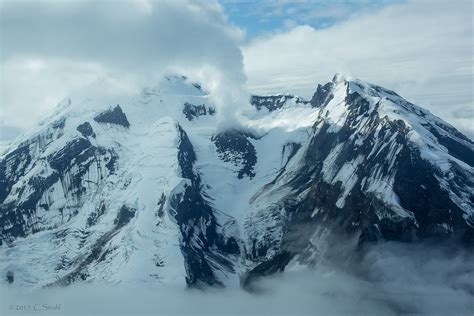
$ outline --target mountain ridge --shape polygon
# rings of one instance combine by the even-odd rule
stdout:
[[[55,113],[35,132],[23,136],[0,157],[0,220],[3,262],[0,268],[3,275],[14,271],[16,283],[33,286],[66,285],[72,282],[145,283],[156,285],[182,283],[199,287],[213,285],[236,287],[249,284],[256,278],[299,265],[314,265],[331,253],[331,239],[340,235],[355,240],[353,247],[345,250],[348,255],[365,243],[388,240],[410,242],[453,239],[460,245],[471,247],[474,243],[474,170],[473,165],[474,143],[451,126],[427,111],[405,100],[393,91],[337,74],[331,82],[318,86],[310,101],[290,95],[252,96],[251,101],[257,111],[248,113],[242,129],[218,130],[217,107],[200,85],[179,76],[165,77],[156,87],[144,89],[139,96],[92,95],[79,100],[65,99]],[[31,261],[41,263],[41,268],[34,270],[27,267]]]

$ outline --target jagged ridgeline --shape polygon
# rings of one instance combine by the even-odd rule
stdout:
[[[84,94],[64,101],[54,114],[36,129],[20,137],[0,156],[0,270],[2,282],[36,287],[68,285],[75,282],[106,283],[145,283],[157,286],[184,284],[191,286],[247,286],[260,277],[300,265],[311,265],[331,258],[332,253],[348,257],[368,243],[391,241],[413,243],[428,240],[434,244],[449,241],[456,247],[473,247],[474,240],[474,142],[450,125],[392,91],[354,79],[337,76],[330,82],[319,86],[310,101],[292,95],[252,96],[250,102],[257,110],[247,115],[247,126],[225,130],[218,129],[218,109],[200,85],[180,76],[170,76],[135,97]]]

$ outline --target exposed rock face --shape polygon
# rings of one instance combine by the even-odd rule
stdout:
[[[181,236],[181,248],[185,261],[185,266],[187,274],[186,281],[188,285],[196,286],[209,285],[223,285],[215,273],[235,273],[232,262],[227,256],[232,255],[239,255],[239,249],[234,238],[225,236],[217,232],[217,223],[213,210],[204,200],[201,193],[201,180],[199,175],[194,173],[193,168],[196,157],[193,147],[185,131],[179,126],[180,141],[178,155],[178,160],[183,178],[190,180],[183,191],[172,197],[171,206],[176,221],[180,228]]]
[[[101,113],[95,117],[94,118],[95,121],[101,123],[106,123],[118,125],[128,128],[130,125],[126,116],[119,105],[118,105],[111,109],[110,109]]]
[[[290,101],[294,102],[296,104],[307,104],[308,102],[296,96],[287,94],[281,94],[283,95],[266,96],[262,96],[252,95],[250,101],[251,104],[255,106],[259,110],[265,108],[271,112],[281,108]]]
[[[82,136],[86,137],[86,138],[90,136],[95,138],[95,134],[92,127],[89,122],[85,122],[79,125],[78,125],[76,129],[80,132]]]
[[[404,100],[394,92],[355,80],[351,81],[335,77],[335,81],[318,88],[311,105],[322,108],[320,114],[313,126],[310,138],[293,169],[280,175],[286,181],[276,181],[266,189],[271,199],[271,192],[281,186],[287,187],[290,193],[284,196],[279,202],[285,215],[280,218],[284,232],[279,240],[271,239],[260,245],[260,249],[280,248],[272,257],[252,270],[248,277],[266,273],[260,270],[264,264],[269,271],[281,269],[281,257],[290,257],[308,264],[319,259],[334,246],[331,242],[334,236],[357,237],[358,242],[354,246],[369,242],[389,240],[409,242],[453,239],[468,247],[474,246],[473,203],[474,170],[471,165],[474,154],[473,142],[428,112]],[[262,212],[271,213],[274,207],[263,208]]]
[[[65,126],[54,124],[32,139],[20,144],[17,148],[6,155],[0,162],[1,182],[1,213],[0,218],[1,236],[0,243],[20,236],[25,238],[28,234],[59,226],[77,214],[77,210],[84,203],[83,194],[88,187],[98,187],[102,177],[107,174],[106,163],[112,156],[111,152],[93,145],[86,138],[74,138],[64,144],[62,148],[54,153],[48,154],[46,147],[58,137],[62,136],[61,130]],[[97,178],[86,179],[87,174],[95,173]],[[62,197],[59,201],[56,197]]]
[[[329,82],[323,86],[319,84],[318,85],[316,91],[313,96],[310,102],[313,107],[321,107],[326,105],[331,101],[334,96],[332,93],[332,91],[334,84],[333,82]]]
[[[106,157],[110,157],[110,153],[91,145],[89,141],[79,137],[70,142],[60,151],[47,157],[45,161],[37,162],[41,164],[49,164],[50,173],[46,175],[33,175],[26,180],[23,187],[10,193],[10,199],[4,200],[2,204],[2,214],[0,221],[3,228],[2,241],[11,237],[25,236],[30,232],[37,232],[68,220],[77,213],[76,208],[81,206],[83,202],[82,196],[87,187],[99,184],[104,173]],[[88,182],[84,177],[93,170],[98,176],[95,182]],[[53,199],[58,193],[66,196],[68,200],[59,202]],[[47,221],[51,216],[56,217],[54,221]],[[49,209],[55,209],[60,213],[50,214],[56,212]],[[37,167],[34,163],[30,170]]]
[[[257,158],[255,148],[248,138],[251,138],[251,135],[237,130],[229,130],[231,131],[222,132],[215,136],[214,141],[219,158],[227,162],[231,162],[240,168],[238,172],[237,177],[240,179],[246,176],[251,178],[255,176],[254,168]]]
[[[215,108],[211,107],[207,108],[204,104],[200,105],[196,105],[185,102],[183,110],[183,113],[188,120],[191,121],[195,119],[200,116],[210,115],[214,115],[215,113]]]

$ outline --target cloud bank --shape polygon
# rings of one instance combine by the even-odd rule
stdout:
[[[99,77],[110,76],[121,79],[129,85],[130,91],[152,84],[156,77],[165,72],[180,72],[202,82],[221,109],[220,114],[229,117],[241,102],[248,102],[244,87],[246,79],[243,70],[243,58],[239,46],[242,36],[239,29],[229,26],[220,6],[216,1],[198,0],[125,0],[117,1],[91,0],[81,1],[25,0],[19,1],[7,0],[0,3],[2,48],[0,58],[2,111],[0,125],[27,129],[70,91],[88,85]]]
[[[474,138],[473,69],[473,43],[472,2],[468,0],[456,1],[456,4],[440,0],[412,0],[405,3],[388,6],[374,13],[356,16],[346,21],[324,29],[316,29],[308,25],[300,25],[285,31],[254,40],[243,48],[245,67],[249,79],[248,84],[252,91],[258,93],[273,93],[285,91],[308,97],[313,93],[317,84],[329,81],[336,72],[346,74],[393,89],[409,100],[429,109],[435,114],[448,121],[467,134]]]
[[[310,97],[317,84],[329,81],[337,71],[393,89],[411,101],[429,109],[470,136],[474,138],[473,71],[473,46],[472,1],[460,0],[454,5],[445,1],[411,0],[375,9],[356,10],[357,14],[348,14],[346,5],[303,2],[296,4],[286,1],[261,3],[260,7],[271,6],[275,10],[264,10],[264,14],[296,18],[285,24],[289,29],[284,31],[280,29],[254,40],[239,49],[244,36],[240,29],[230,25],[220,4],[215,0],[125,0],[117,1],[107,0],[65,1],[1,0],[0,5],[0,39],[2,48],[0,52],[0,141],[10,139],[20,131],[31,127],[60,100],[71,92],[89,84],[98,78],[110,76],[122,80],[126,90],[131,92],[150,84],[163,72],[180,72],[207,85],[217,103],[222,105],[221,120],[231,116],[248,101],[245,87],[246,73],[249,78],[248,87],[255,93],[278,93],[284,91]],[[334,17],[339,22],[327,28],[319,29],[299,23],[311,23],[312,19],[318,20],[321,15]],[[251,8],[247,2],[241,5],[232,4],[231,8]],[[367,7],[372,8],[374,4],[370,0]],[[357,2],[352,0],[349,5],[354,6]],[[245,61],[245,74],[242,68]]]
[[[336,268],[332,266],[320,266],[314,270],[294,270],[260,281],[258,293],[251,294],[238,289],[210,289],[204,292],[176,287],[163,287],[146,285],[132,288],[122,285],[112,286],[88,285],[79,285],[61,288],[27,291],[8,286],[0,287],[0,311],[2,315],[18,315],[17,306],[31,306],[30,308],[44,309],[44,305],[53,307],[60,303],[60,310],[53,310],[43,314],[54,315],[221,315],[397,315],[470,315],[474,309],[474,259],[471,253],[441,247],[387,243],[370,249],[357,264],[344,268]],[[20,315],[38,315],[37,311],[22,311]]]

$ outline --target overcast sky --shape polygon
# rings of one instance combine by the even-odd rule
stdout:
[[[288,92],[310,97],[318,83],[327,82],[337,71],[393,89],[408,99],[430,110],[470,136],[474,137],[473,76],[473,9],[471,0],[444,1],[440,0],[340,0],[336,1],[308,0],[295,1],[283,0],[242,1],[232,0],[213,1],[207,0],[107,0],[65,1],[43,0],[0,0],[0,102],[0,140],[10,139],[23,130],[31,127],[69,93],[105,76],[120,79],[125,90],[135,91],[165,71],[180,71],[202,80],[213,93],[216,101],[227,105],[223,111],[231,111],[243,103],[247,93],[269,93]]]

